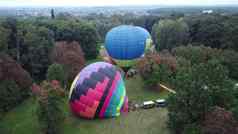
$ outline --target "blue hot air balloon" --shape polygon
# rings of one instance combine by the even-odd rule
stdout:
[[[123,68],[128,68],[135,64],[135,61],[143,55],[145,51],[148,40],[151,40],[151,36],[147,30],[141,27],[135,26],[126,25],[122,25],[114,28],[109,31],[106,36],[105,43],[105,47],[110,57],[114,60],[115,60],[118,65]]]

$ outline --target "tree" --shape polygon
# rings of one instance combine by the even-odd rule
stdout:
[[[51,9],[51,19],[54,19],[55,17],[54,9]]]
[[[203,124],[202,131],[203,134],[237,134],[238,132],[238,124],[234,117],[232,113],[228,111],[223,108],[218,107],[214,107],[211,112],[208,112],[205,117],[205,119],[202,124]]]
[[[20,88],[26,90],[31,86],[32,82],[32,78],[31,78],[29,73],[20,66],[20,64],[19,64],[9,56],[5,54],[1,53],[0,54],[0,81],[8,80],[12,80],[17,83]]]
[[[225,31],[225,28],[223,23],[225,19],[221,16],[217,15],[203,15],[199,16],[193,16],[185,18],[185,20],[189,26],[190,28],[190,34],[191,42],[194,43],[198,43],[198,45],[202,44],[206,46],[209,46],[213,48],[224,48],[223,43],[223,39]]]
[[[234,79],[238,80],[238,52],[231,50],[223,50],[220,56],[221,63],[229,69],[229,77]]]
[[[238,79],[238,54],[236,51],[230,50],[225,50],[208,47],[206,47],[202,45],[196,46],[189,45],[187,46],[183,46],[177,47],[172,49],[172,54],[176,56],[177,57],[182,57],[191,62],[191,64],[193,64],[206,63],[208,60],[215,59],[219,60],[223,66],[225,66],[229,71],[229,77],[233,79]]]
[[[92,23],[88,23],[80,21],[72,21],[56,20],[54,24],[55,30],[55,40],[58,41],[67,41],[69,42],[76,41],[81,44],[82,49],[85,54],[85,56],[87,59],[96,58],[96,57],[98,53],[97,49],[98,34],[95,27]]]
[[[15,60],[19,61],[20,57],[20,46],[18,41],[17,32],[18,34],[17,27],[17,19],[13,17],[8,17],[3,23],[3,27],[10,31],[9,35],[8,39],[9,37],[7,44],[8,42],[8,54],[14,58]]]
[[[29,96],[29,89],[31,85],[32,81],[32,80],[28,72],[23,69],[18,63],[9,56],[5,54],[1,53],[0,54],[0,118],[3,113],[6,112],[20,103],[28,96]]]
[[[236,24],[238,23],[238,19],[237,15],[232,15],[234,16],[230,16],[225,19],[223,20],[225,20],[223,24],[224,24],[224,35],[223,33],[224,37],[222,39],[222,47],[224,48],[228,48],[238,51],[238,45],[237,47],[238,37],[238,26]]]
[[[153,73],[151,73],[150,77],[144,80],[146,85],[152,87],[158,86],[159,83],[166,84],[168,84],[170,82],[170,78],[172,77],[173,72],[172,72],[167,64],[155,64],[153,68]]]
[[[57,134],[61,133],[60,129],[64,118],[63,112],[61,107],[63,99],[62,96],[60,96],[62,89],[60,88],[55,88],[52,84],[45,81],[41,84],[41,91],[37,98],[38,103],[37,114],[38,118],[42,133],[47,134]]]
[[[56,42],[55,46],[52,52],[51,57],[53,62],[59,64],[63,65],[64,68],[66,73],[67,79],[67,84],[71,82],[76,76],[84,66],[85,64],[84,54],[81,49],[80,45],[76,41],[72,42],[68,42],[63,41],[59,42]]]
[[[238,120],[238,85],[235,85],[234,90],[234,98],[235,96],[234,104],[231,109],[232,113],[233,113],[234,117],[236,120],[237,122]]]
[[[198,124],[205,119],[206,113],[214,106],[218,106],[228,108],[230,108],[234,102],[233,92],[230,88],[232,87],[232,83],[228,77],[228,72],[218,61],[214,60],[209,60],[206,64],[202,63],[194,65],[188,68],[182,68],[176,72],[175,80],[173,83],[177,93],[169,97],[168,101],[169,107],[168,105],[169,113],[169,126],[174,132],[179,134],[184,132],[187,125],[192,124]]]
[[[21,62],[24,68],[30,72],[32,77],[37,80],[41,80],[45,79],[46,74],[48,67],[51,63],[50,61],[49,54],[50,53],[52,48],[53,48],[53,42],[52,38],[51,31],[45,27],[38,27],[31,25],[27,25],[29,26],[25,26],[22,28],[22,32],[24,32],[22,39],[23,39],[23,45],[25,48],[23,53],[21,57]]]
[[[176,20],[160,20],[159,23],[155,24],[152,29],[152,35],[153,39],[155,42],[157,50],[167,49],[171,50],[174,47],[182,45],[187,45],[188,41],[189,33],[189,28],[187,24],[182,20],[184,19],[180,19]]]
[[[1,34],[0,39],[0,52],[2,52],[7,53],[8,51],[7,52],[8,48],[8,38],[10,34],[10,31],[9,30],[5,28],[0,25],[0,36]]]
[[[163,51],[159,54],[151,54],[147,55],[139,61],[138,66],[138,67],[140,74],[144,80],[145,84],[146,85],[150,87],[157,87],[159,83],[165,84],[169,84],[171,80],[173,74],[176,69],[176,59],[167,51]]]
[[[190,44],[191,45],[186,46],[182,46],[176,47],[172,49],[172,54],[176,56],[177,57],[182,57],[186,59],[187,60],[191,61],[192,64],[206,63],[209,60],[216,58],[220,57],[222,51],[217,49],[213,49],[209,47],[206,47],[202,45],[196,46],[194,46]]]
[[[23,95],[24,90],[21,90],[19,86],[17,85],[15,81],[11,80],[2,80],[4,81],[0,81],[0,119],[1,117],[4,113],[8,111],[12,108],[14,107],[21,102],[23,98],[22,93]]]
[[[64,86],[66,83],[66,76],[63,66],[60,64],[53,64],[49,66],[47,73],[47,80],[49,81],[56,80],[60,82],[61,86]]]

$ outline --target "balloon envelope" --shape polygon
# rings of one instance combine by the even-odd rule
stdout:
[[[70,107],[73,113],[81,117],[90,118],[100,117],[101,118],[119,116],[121,112],[125,111],[126,113],[128,106],[128,101],[126,96],[126,92],[124,82],[119,71],[116,67],[108,63],[102,62],[96,62],[85,67],[78,75],[75,79],[71,87],[69,98],[70,98]]]
[[[107,33],[105,41],[105,47],[110,57],[111,57],[116,61],[119,66],[124,67],[128,67],[134,64],[134,60],[141,57],[144,53],[146,47],[147,39],[149,39],[151,38],[149,32],[143,28],[135,26],[123,25],[121,26],[119,26],[112,29]]]

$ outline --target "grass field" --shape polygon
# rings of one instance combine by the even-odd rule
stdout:
[[[157,108],[146,110],[142,110],[131,112],[126,115],[121,116],[116,118],[105,119],[101,120],[98,119],[94,120],[90,120],[80,119],[73,116],[69,111],[67,103],[67,99],[65,99],[65,103],[62,107],[66,116],[63,124],[62,129],[63,134],[116,134],[132,134],[130,133],[139,134],[170,134],[166,127],[167,115],[167,109],[163,108]],[[0,122],[0,134],[39,134],[39,127],[37,121],[37,117],[35,113],[36,109],[36,101],[32,98],[30,98],[24,102],[20,105],[5,115],[5,116]],[[165,98],[168,93],[166,92],[159,93],[148,89],[144,89],[143,83],[141,77],[136,77],[126,81],[127,92],[129,99],[137,102],[141,102],[145,100],[157,99],[158,98]]]

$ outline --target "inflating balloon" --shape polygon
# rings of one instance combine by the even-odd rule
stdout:
[[[148,31],[143,28],[135,26],[124,25],[113,28],[109,31],[106,36],[105,43],[105,47],[110,57],[114,59],[118,65],[124,69],[125,68],[129,69],[128,68],[134,65],[136,60],[141,57],[144,53],[146,48],[150,46],[151,37]]]
[[[108,63],[102,62],[96,62],[85,67],[77,76],[73,82],[70,91],[69,100],[70,98],[70,107],[73,113],[81,117],[89,118],[93,118],[97,117],[102,118],[119,116],[121,112],[126,112],[128,108],[128,100],[126,94],[125,85],[120,73],[116,67]]]

